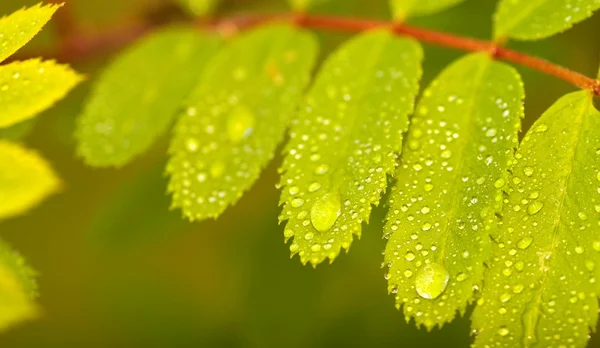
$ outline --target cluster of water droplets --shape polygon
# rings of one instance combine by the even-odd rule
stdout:
[[[291,254],[298,254],[303,263],[310,262],[315,265],[328,258],[332,261],[342,249],[348,249],[355,235],[360,235],[361,223],[369,218],[372,204],[378,204],[387,184],[387,177],[395,168],[396,154],[401,145],[402,135],[408,124],[408,116],[417,89],[419,54],[415,49],[415,43],[394,38],[389,32],[380,31],[362,35],[352,40],[331,56],[321,71],[298,118],[293,120],[283,168],[281,203],[285,204],[279,220],[288,220],[284,233],[286,240],[293,237],[290,247]],[[357,66],[365,66],[365,59],[371,63],[357,76]],[[366,47],[382,49],[377,54],[367,53]],[[394,55],[394,60],[383,59]]]

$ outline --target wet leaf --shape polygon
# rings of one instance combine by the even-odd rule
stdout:
[[[76,133],[78,140],[78,152],[84,159],[87,164],[98,167],[113,166],[121,166],[129,162],[137,155],[147,150],[158,136],[165,132],[182,105],[184,100],[198,82],[208,62],[217,51],[221,41],[215,36],[200,33],[194,29],[168,29],[145,38],[122,54],[105,70],[95,87],[83,113],[78,121],[78,128]]]
[[[398,309],[402,306],[407,320],[414,318],[418,325],[425,325],[428,329],[451,321],[457,312],[464,313],[466,307],[473,299],[474,288],[481,287],[485,261],[489,254],[489,230],[495,227],[495,212],[499,209],[497,200],[501,199],[501,188],[505,181],[507,166],[517,145],[524,94],[522,83],[518,73],[507,65],[493,61],[486,54],[471,54],[457,61],[444,70],[425,91],[416,109],[404,148],[400,166],[395,175],[397,182],[390,195],[390,206],[384,231],[387,242],[383,264],[387,267],[388,290],[395,296]]]
[[[390,0],[391,8],[394,19],[401,20],[410,17],[415,16],[428,15],[445,10],[446,9],[456,5],[466,0]]]
[[[284,232],[286,239],[294,237],[290,249],[293,255],[298,253],[303,264],[309,261],[315,265],[327,259],[334,260],[342,248],[348,249],[355,235],[360,236],[362,222],[369,219],[372,204],[377,205],[387,185],[387,175],[393,172],[402,142],[402,133],[408,128],[408,115],[413,109],[421,72],[422,50],[417,42],[407,39],[397,38],[387,31],[379,30],[356,36],[330,56],[319,73],[297,118],[293,120],[282,169],[284,173],[281,180],[282,190],[280,202],[284,205],[280,220],[288,220]]]
[[[500,38],[507,37],[522,40],[536,40],[551,36],[566,30],[591,16],[594,12],[600,8],[600,0],[500,0],[495,16],[495,37]]]
[[[171,156],[167,168],[170,175],[169,191],[173,193],[173,206],[182,208],[184,216],[191,220],[199,220],[218,216],[227,206],[235,203],[254,182],[262,169],[273,156],[276,147],[283,138],[286,126],[296,109],[306,85],[317,54],[317,43],[312,34],[285,24],[277,24],[263,27],[248,32],[237,38],[218,54],[207,69],[204,78],[188,99],[187,105],[176,126],[170,150]]]
[[[492,255],[485,278],[483,293],[473,315],[473,328],[477,334],[475,347],[556,346],[584,347],[589,339],[590,330],[596,327],[598,312],[598,301],[600,270],[600,136],[600,112],[594,109],[589,91],[570,93],[557,101],[531,128],[520,145],[506,189],[501,227],[493,234]]]

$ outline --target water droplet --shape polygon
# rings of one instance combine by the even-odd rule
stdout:
[[[314,182],[310,184],[308,188],[309,192],[314,192],[318,191],[321,187],[321,184],[317,182]]]
[[[438,297],[443,293],[447,286],[449,278],[449,274],[445,267],[440,264],[435,263],[431,264],[427,264],[420,269],[417,273],[415,281],[416,292],[423,298],[428,299],[434,299]]]
[[[406,278],[410,278],[411,277],[413,273],[412,271],[407,269],[404,273],[404,275]]]
[[[508,293],[503,293],[499,298],[499,299],[502,303],[506,303],[507,302],[511,299],[511,295]]]
[[[533,238],[529,236],[526,236],[517,242],[517,247],[520,249],[524,249],[528,248],[531,244],[533,240]]]
[[[299,188],[296,186],[291,186],[288,190],[291,195],[295,195],[299,193]]]
[[[502,327],[498,329],[498,333],[499,335],[505,337],[503,336],[507,336],[510,332],[506,327]]]
[[[293,198],[291,202],[292,207],[297,208],[303,206],[304,202],[304,200],[300,198]]]
[[[538,201],[534,201],[528,206],[527,211],[529,215],[533,215],[537,213],[542,209],[543,205],[543,203]]]
[[[445,159],[449,159],[452,155],[452,152],[449,150],[445,150],[441,153],[441,157]]]
[[[533,174],[534,170],[532,167],[525,167],[523,170],[525,175],[529,177],[530,176]]]
[[[593,249],[597,251],[600,251],[600,241],[594,241],[592,247],[593,245]]]
[[[327,174],[329,170],[329,166],[326,164],[322,164],[316,167],[314,172],[318,175],[322,175]]]
[[[584,248],[580,246],[576,246],[578,247],[575,247],[575,251],[576,253],[581,255],[582,254],[584,253]]]
[[[548,130],[548,126],[545,124],[541,124],[539,125],[535,128],[535,132],[546,132]]]
[[[588,217],[586,213],[582,212],[579,212],[578,215],[579,218],[584,221],[587,220]]]
[[[246,106],[240,105],[232,110],[227,121],[227,131],[229,138],[233,143],[237,143],[246,138],[252,133],[254,125],[255,119],[253,112]]]
[[[494,184],[495,187],[498,188],[502,188],[505,184],[505,179],[503,178],[499,178],[501,179],[496,180]]]
[[[191,152],[196,152],[198,149],[199,145],[196,139],[194,138],[188,138],[186,141],[186,145],[187,149]]]
[[[340,197],[338,192],[330,192],[317,199],[312,206],[311,211],[311,221],[315,229],[321,233],[328,231],[334,224],[341,213],[341,206]]]
[[[469,276],[465,273],[461,272],[457,274],[456,279],[459,282],[461,282],[467,279],[468,277]]]
[[[406,253],[405,258],[408,261],[412,261],[416,258],[415,257],[414,253],[413,253],[409,251],[409,252]]]
[[[428,206],[424,206],[423,208],[422,206],[421,213],[425,215],[429,213],[430,212],[430,208]]]

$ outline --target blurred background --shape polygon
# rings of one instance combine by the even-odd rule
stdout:
[[[0,234],[26,257],[39,274],[43,316],[0,335],[0,347],[398,347],[466,347],[470,344],[468,315],[430,333],[406,322],[388,295],[381,265],[384,242],[381,231],[385,207],[376,208],[361,240],[355,241],[349,254],[340,256],[333,264],[318,267],[302,266],[297,258],[290,261],[288,247],[283,242],[283,227],[277,224],[279,194],[275,188],[280,157],[276,157],[250,192],[216,221],[189,223],[182,220],[178,211],[169,211],[169,197],[165,195],[166,180],[163,173],[169,136],[165,136],[146,154],[122,169],[92,169],[84,166],[74,155],[74,122],[99,71],[118,52],[108,52],[74,64],[76,69],[86,74],[89,79],[52,110],[0,137],[18,138],[49,159],[64,181],[64,190],[26,215],[0,223]],[[168,22],[189,16],[178,0],[65,0],[80,25],[86,30],[101,30],[140,20]],[[559,63],[590,76],[596,76],[600,59],[600,18],[598,14],[566,33],[534,43],[508,43],[512,47]],[[410,20],[412,24],[485,39],[490,37],[495,0],[472,0],[438,15]],[[519,67],[527,89],[525,129],[561,95],[575,89],[570,84]],[[317,12],[379,18],[390,18],[386,0],[329,0],[313,11]],[[224,0],[218,10],[219,15],[249,11],[274,11],[287,9],[284,0]],[[425,45],[424,86],[444,67],[463,53]],[[30,52],[57,42],[55,20],[23,51]],[[349,36],[319,32],[323,58]],[[24,6],[34,4],[36,0],[0,0],[0,14],[6,14]],[[600,338],[592,338],[591,347],[600,344]]]

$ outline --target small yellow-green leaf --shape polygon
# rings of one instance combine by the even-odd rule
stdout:
[[[59,180],[54,172],[46,161],[35,153],[20,146],[6,141],[0,140],[0,220],[23,213],[39,203],[48,196],[56,192],[60,186]]]
[[[398,20],[402,20],[408,17],[416,16],[427,15],[442,11],[456,5],[466,0],[390,0],[390,5],[394,19]]]
[[[32,319],[36,317],[38,313],[37,307],[32,300],[37,294],[37,285],[34,278],[35,272],[26,265],[22,257],[8,246],[0,240],[0,332],[15,325],[22,321]]]
[[[28,119],[51,106],[57,101],[61,99],[76,85],[81,81],[82,77],[65,65],[61,65],[51,61],[41,61],[37,59],[33,59],[0,66],[0,128],[7,127]]]
[[[14,53],[32,39],[50,19],[54,13],[61,5],[52,4],[48,5],[42,5],[41,3],[32,7],[22,9],[0,19],[0,63]]]
[[[173,193],[173,206],[182,208],[184,216],[193,221],[218,216],[229,205],[235,203],[257,178],[261,170],[272,157],[277,145],[283,138],[286,126],[296,109],[309,78],[317,53],[317,42],[312,34],[285,24],[276,24],[259,28],[244,34],[232,42],[216,56],[209,66],[202,80],[186,103],[187,107],[176,125],[170,151],[171,155],[167,170],[170,174],[169,191]]]
[[[424,324],[428,329],[451,321],[458,312],[464,313],[466,307],[473,299],[473,289],[482,286],[484,263],[489,253],[489,229],[495,228],[495,215],[508,164],[517,145],[524,94],[521,80],[517,72],[506,64],[493,61],[484,53],[469,55],[455,62],[440,74],[424,93],[416,109],[404,148],[400,166],[396,173],[397,182],[390,195],[390,206],[384,231],[388,242],[385,250],[384,263],[387,267],[388,290],[394,294],[398,309],[402,306],[407,320],[413,317],[418,325]]]
[[[311,262],[314,266],[328,258],[333,261],[343,247],[348,250],[355,234],[360,236],[362,222],[369,220],[372,204],[377,205],[387,186],[387,175],[393,172],[402,142],[402,133],[408,129],[408,116],[413,109],[421,72],[422,51],[418,43],[410,39],[398,38],[388,31],[378,30],[356,36],[328,58],[309,93],[298,117],[292,122],[290,141],[286,147],[281,183],[283,187],[280,201],[284,206],[279,220],[287,220],[284,237],[294,239],[290,247],[291,255],[298,254],[302,263]]]
[[[571,28],[575,24],[584,20],[591,16],[594,12],[600,8],[600,0],[501,0],[498,6],[495,16],[495,37],[500,38],[507,37],[522,40],[536,40],[551,36]]]
[[[330,0],[287,0],[293,10],[303,12],[308,10],[315,5],[319,3],[323,3]]]
[[[177,0],[184,8],[192,14],[196,16],[204,16],[212,14],[220,2],[220,0]]]
[[[591,330],[596,327],[598,316],[598,295],[600,291],[600,157],[600,112],[594,109],[590,92],[580,91],[563,96],[531,127],[519,147],[505,191],[505,201],[500,228],[492,234],[492,256],[485,276],[483,292],[473,315],[473,330],[476,334],[475,347],[585,347]]]
[[[122,166],[150,147],[156,137],[166,131],[187,96],[200,79],[207,63],[217,51],[221,42],[217,37],[201,33],[193,29],[168,29],[145,38],[117,58],[104,72],[97,83],[83,113],[78,122],[77,136],[78,140],[78,152],[84,159],[87,164],[98,167],[113,166]]]

